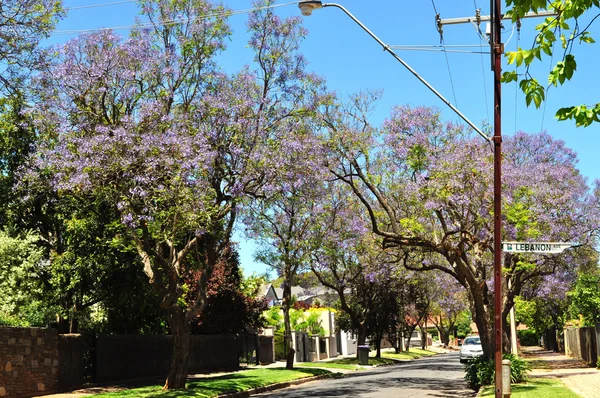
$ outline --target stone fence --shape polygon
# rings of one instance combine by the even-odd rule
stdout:
[[[0,397],[21,398],[74,389],[85,383],[109,382],[128,379],[143,378],[161,378],[167,375],[172,349],[172,338],[168,336],[120,335],[103,336],[59,335],[55,329],[0,327]],[[192,335],[190,343],[189,372],[194,373],[238,370],[241,362],[245,360],[247,364],[258,363],[266,364],[274,361],[274,345],[272,336],[258,336],[254,334],[246,335]]]
[[[0,397],[23,397],[57,390],[59,369],[58,338],[57,331],[52,329],[30,328],[10,328],[0,327]]]

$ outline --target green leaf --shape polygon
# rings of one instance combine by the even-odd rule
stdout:
[[[590,36],[582,36],[581,39],[582,42],[589,43],[595,43],[595,40]]]
[[[517,67],[521,65],[522,64],[524,59],[523,50],[520,48],[519,48],[516,53],[516,63]]]
[[[506,71],[508,72],[504,72],[501,78],[501,82],[505,83],[509,83],[515,81],[515,83],[518,79],[518,77],[516,71]]]

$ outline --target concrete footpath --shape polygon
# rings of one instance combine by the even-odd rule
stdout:
[[[533,370],[529,373],[529,377],[534,378],[552,378],[561,380],[567,387],[579,395],[585,398],[596,398],[600,397],[600,370],[588,366],[584,361],[571,358],[563,354],[551,351],[547,351],[540,347],[522,347],[522,354],[523,358],[532,362]]]

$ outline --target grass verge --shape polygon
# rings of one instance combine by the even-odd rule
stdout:
[[[391,358],[383,358],[369,357],[368,365],[373,366],[389,365],[397,362],[398,361]],[[326,363],[331,364],[355,365],[358,366],[359,364],[358,359],[354,357],[350,358],[346,358],[328,361]],[[320,363],[325,363],[326,362],[319,362]]]
[[[325,369],[318,369],[298,368],[293,370],[289,370],[277,368],[270,368],[268,369],[255,369],[214,377],[199,378],[188,382],[186,390],[172,390],[166,391],[162,390],[162,386],[157,385],[95,395],[94,397],[115,397],[138,398],[155,397],[159,398],[188,397],[206,398],[215,397],[222,394],[244,391],[273,384],[292,381],[314,376],[327,375],[333,374]]]
[[[389,358],[399,360],[406,360],[417,359],[426,356],[432,356],[437,354],[432,351],[425,350],[413,348],[407,352],[393,353],[395,352],[386,352],[382,353],[382,357]]]
[[[527,383],[517,384],[513,384],[511,387],[511,398],[546,398],[550,397],[555,398],[580,398],[580,396],[575,393],[558,380],[550,379],[530,379]],[[480,392],[479,397],[494,397],[494,386],[485,386]]]
[[[532,360],[526,360],[526,362],[530,364],[532,369],[551,369],[551,367],[547,360],[542,360],[534,359]]]
[[[356,364],[352,364],[338,363],[334,361],[324,361],[322,362],[305,362],[301,363],[300,367],[308,367],[312,368],[312,367],[333,369],[356,370],[362,370],[366,369]]]

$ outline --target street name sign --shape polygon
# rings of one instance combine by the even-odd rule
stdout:
[[[534,253],[561,253],[566,249],[571,247],[575,244],[571,242],[502,242],[502,251],[508,252],[521,253],[525,252]]]

